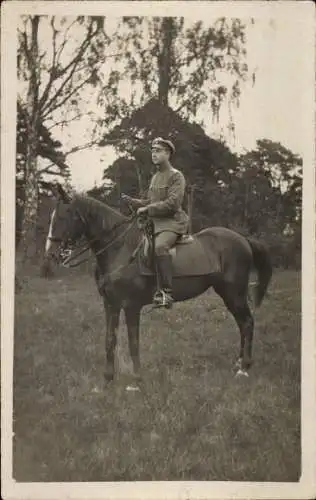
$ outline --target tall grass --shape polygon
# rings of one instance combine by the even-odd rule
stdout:
[[[288,271],[278,273],[273,279],[270,292],[255,315],[254,362],[249,379],[235,379],[232,367],[239,350],[239,335],[236,325],[219,298],[211,291],[189,302],[176,304],[171,312],[144,310],[141,326],[141,355],[143,370],[142,392],[126,392],[131,367],[123,318],[119,333],[117,364],[118,376],[113,384],[103,390],[105,324],[103,307],[91,276],[74,273],[47,281],[34,276],[24,282],[23,289],[16,297],[14,379],[14,478],[19,481],[82,481],[179,480],[297,481],[300,473],[300,273]]]

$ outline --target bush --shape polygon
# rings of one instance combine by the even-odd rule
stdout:
[[[289,269],[294,269],[299,270],[301,267],[301,244],[297,240],[296,235],[289,236],[281,235],[274,235],[266,235],[265,240],[267,244],[270,251],[273,265],[278,268]]]

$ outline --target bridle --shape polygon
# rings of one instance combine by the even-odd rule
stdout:
[[[70,247],[72,242],[69,243],[70,239],[66,240],[65,244],[65,248],[61,248],[61,252],[64,256],[61,265],[67,268],[72,268],[77,267],[90,259],[90,256],[73,263],[72,262],[89,250],[93,244],[100,240],[103,230],[96,237],[90,238],[85,235],[87,242],[75,255],[72,255],[72,250]],[[111,229],[112,232],[124,225],[129,224],[127,228],[118,235],[115,236],[106,243],[107,244],[95,253],[95,257],[99,256],[115,244],[119,240],[125,236],[133,227],[138,218],[137,213],[133,211],[132,215],[125,219],[114,224]],[[76,211],[85,229],[87,226],[87,222],[77,207]],[[58,243],[63,243],[63,238],[47,237],[50,241]],[[68,242],[68,248],[66,247]]]

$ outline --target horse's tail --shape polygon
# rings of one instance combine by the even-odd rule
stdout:
[[[270,255],[268,250],[264,244],[255,239],[251,238],[247,238],[252,250],[254,266],[258,273],[258,277],[259,281],[256,285],[254,293],[255,306],[258,307],[260,306],[264,297],[270,281],[272,276],[272,265]]]

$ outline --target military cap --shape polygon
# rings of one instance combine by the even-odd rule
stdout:
[[[158,137],[159,138],[155,138],[152,142],[152,147],[159,145],[161,145],[168,148],[171,152],[173,155],[175,152],[175,147],[173,143],[169,140]]]

